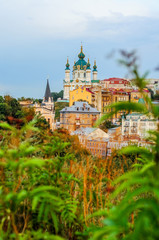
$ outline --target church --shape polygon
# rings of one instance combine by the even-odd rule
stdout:
[[[53,130],[55,129],[55,114],[54,105],[53,96],[52,98],[49,82],[48,78],[47,81],[47,83],[45,93],[43,100],[41,104],[37,103],[36,102],[33,106],[36,114],[41,114],[41,116],[43,116],[49,124],[50,125],[50,129]]]
[[[63,98],[69,100],[69,92],[80,87],[86,86],[84,87],[88,88],[95,87],[100,84],[100,80],[97,79],[97,68],[96,61],[94,61],[93,72],[92,70],[93,79],[91,79],[91,68],[89,60],[89,57],[87,62],[85,59],[85,55],[83,52],[83,46],[81,46],[81,50],[79,54],[78,53],[78,58],[79,58],[77,62],[74,62],[74,64],[72,74],[72,79],[71,81],[70,74],[70,66],[68,58],[67,57],[67,61],[65,71],[65,78],[63,84],[64,91],[64,95]]]

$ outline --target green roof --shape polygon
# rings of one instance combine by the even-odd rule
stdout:
[[[74,66],[76,66],[80,65],[81,69],[82,68],[87,65],[87,62],[83,59],[79,59],[75,64]]]
[[[78,55],[79,59],[81,59],[85,58],[85,54],[83,52],[83,47],[81,45],[81,51]]]
[[[101,81],[99,80],[91,80],[92,83],[99,83]]]
[[[77,66],[80,66],[80,69],[83,70],[85,65],[86,68],[87,66],[87,62],[83,59],[85,58],[85,54],[83,52],[83,48],[81,45],[81,51],[78,55],[79,59],[74,65],[74,69],[77,69]]]

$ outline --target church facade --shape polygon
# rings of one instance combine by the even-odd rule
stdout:
[[[70,66],[68,58],[67,60],[65,72],[65,78],[63,84],[64,91],[64,95],[63,98],[69,100],[69,95],[70,91],[74,91],[73,90],[83,86],[87,88],[95,87],[95,86],[99,85],[100,81],[97,78],[97,70],[96,61],[94,61],[93,71],[91,71],[90,63],[88,57],[88,61],[85,60],[85,55],[83,52],[83,48],[81,45],[81,50],[79,54],[78,53],[78,58],[79,58],[77,62],[74,62],[74,64],[72,74],[72,80],[70,77]],[[93,79],[91,79],[91,72],[93,76]]]
[[[55,129],[55,118],[54,103],[52,95],[51,97],[51,92],[49,82],[47,79],[47,83],[45,93],[43,100],[41,104],[35,103],[33,106],[35,110],[36,114],[41,114],[42,118],[43,116],[49,124],[50,125],[50,129],[53,130]]]

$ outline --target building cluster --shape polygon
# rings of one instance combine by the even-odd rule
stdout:
[[[83,48],[81,45],[81,50],[78,56],[78,60],[74,62],[72,73],[72,79],[71,77],[69,60],[67,60],[65,71],[65,78],[63,82],[64,96],[62,101],[69,102],[69,106],[64,108],[60,112],[60,122],[57,127],[59,127],[67,129],[71,135],[77,135],[81,144],[87,148],[92,154],[101,157],[110,156],[114,149],[119,149],[130,144],[136,144],[140,146],[144,146],[149,144],[145,139],[146,135],[146,131],[157,129],[157,121],[148,116],[136,113],[128,113],[124,111],[121,111],[115,114],[109,120],[116,125],[116,128],[111,129],[106,132],[98,128],[94,127],[97,120],[106,113],[112,112],[109,106],[114,103],[131,101],[132,102],[137,102],[145,104],[143,97],[139,90],[133,86],[132,80],[121,78],[112,78],[101,80],[98,79],[98,74],[96,62],[95,60],[92,71],[90,61],[90,60],[85,61],[85,55],[83,52]],[[56,129],[55,118],[54,104],[48,81],[47,84],[45,94],[42,104],[34,104],[35,111],[45,117],[49,123],[52,130]],[[144,89],[144,94],[146,97],[150,97],[149,87],[155,94],[159,89],[159,80],[151,79],[146,89]]]
[[[52,95],[51,97],[51,92],[49,84],[49,82],[47,79],[47,83],[45,92],[42,103],[41,104],[36,102],[34,103],[30,100],[20,101],[21,106],[26,107],[30,107],[34,108],[34,110],[36,114],[41,116],[45,118],[48,123],[49,123],[50,127],[51,130],[55,130],[56,126],[55,125],[55,118],[54,103]]]

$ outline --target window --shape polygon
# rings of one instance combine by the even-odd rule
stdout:
[[[80,73],[78,73],[78,79],[80,77]]]
[[[86,78],[86,73],[84,73],[84,78]]]

